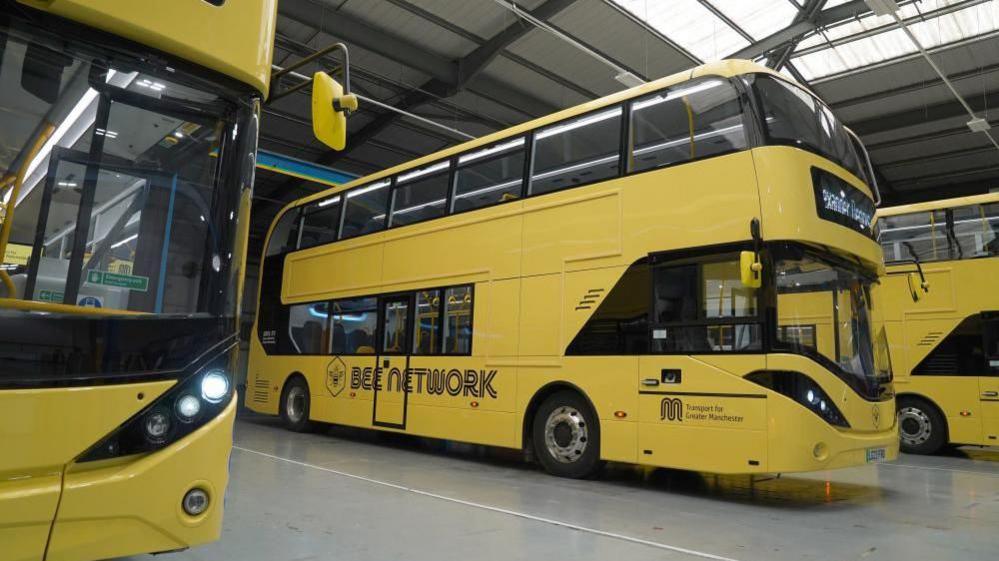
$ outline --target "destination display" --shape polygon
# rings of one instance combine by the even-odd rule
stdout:
[[[868,195],[831,173],[821,169],[812,167],[812,175],[818,216],[823,219],[831,221],[855,230],[869,237],[874,238],[872,225],[875,213],[875,204]]]

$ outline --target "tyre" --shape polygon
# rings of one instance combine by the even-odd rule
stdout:
[[[315,425],[309,418],[310,412],[310,392],[306,382],[301,376],[295,376],[287,382],[283,391],[280,404],[280,415],[287,429],[296,432],[307,432],[312,430]]]
[[[939,451],[947,442],[947,428],[945,420],[937,408],[924,399],[905,396],[898,399],[899,430],[900,436],[900,447],[903,452],[914,454],[933,454]]]
[[[568,390],[561,390],[548,397],[538,408],[534,416],[532,428],[532,437],[535,456],[547,472],[556,476],[570,478],[585,478],[593,476],[599,471],[603,464],[600,460],[600,433],[598,418],[587,401],[579,393]]]

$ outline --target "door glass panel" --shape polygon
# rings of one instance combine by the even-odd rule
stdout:
[[[404,354],[406,350],[406,330],[408,323],[409,304],[407,300],[393,300],[385,302],[384,309],[383,330],[381,352],[389,354]]]
[[[448,288],[445,293],[444,354],[470,354],[471,350],[472,328],[472,288],[468,286]]]
[[[413,353],[423,355],[432,354],[438,351],[440,338],[440,290],[427,290],[418,292],[416,296],[416,321],[415,338],[413,348]]]

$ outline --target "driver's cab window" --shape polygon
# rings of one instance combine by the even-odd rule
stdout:
[[[231,204],[217,194],[216,185],[226,132],[230,127],[230,106],[217,94],[184,84],[195,82],[176,73],[165,79],[163,69],[141,67],[135,59],[116,61],[90,52],[83,47],[49,86],[26,87],[12,80],[0,100],[0,113],[16,105],[28,120],[37,114],[56,118],[50,131],[37,127],[45,138],[16,134],[9,139],[14,157],[35,141],[44,140],[36,157],[22,161],[26,175],[14,201],[12,190],[0,190],[12,220],[10,242],[30,252],[26,262],[9,270],[17,293],[0,295],[50,303],[154,313],[193,313],[207,311],[207,286],[230,271],[229,237],[235,230]],[[16,34],[8,38],[8,55],[24,58],[24,50]],[[17,171],[21,166],[5,156],[0,157],[0,169]]]
[[[657,263],[653,268],[653,314],[652,337],[653,351],[663,353],[702,353],[758,351],[762,348],[758,294],[758,289],[744,286],[741,281],[738,254],[730,254]]]

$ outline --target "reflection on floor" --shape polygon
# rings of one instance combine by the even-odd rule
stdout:
[[[999,522],[999,449],[964,449],[939,457],[902,456],[895,464],[777,477],[725,476],[612,465],[599,481],[572,481],[549,477],[508,451],[337,428],[321,434],[292,434],[281,429],[275,420],[249,414],[237,421],[223,535],[219,543],[160,558],[164,561],[227,560],[243,561],[352,560],[622,559],[846,560],[995,560]]]

